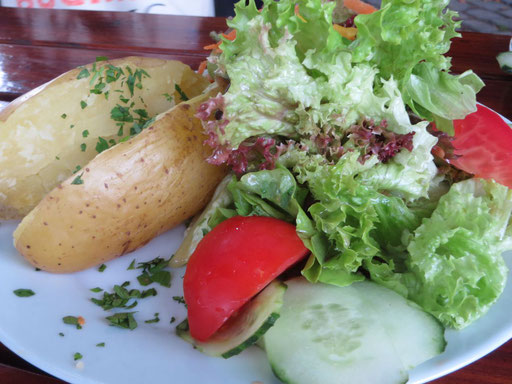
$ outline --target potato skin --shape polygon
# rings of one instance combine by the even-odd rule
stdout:
[[[174,106],[173,96],[177,103],[181,101],[174,84],[179,85],[190,98],[199,95],[209,83],[182,62],[142,57],[127,57],[93,64],[98,69],[110,64],[120,68],[126,73],[117,80],[107,83],[102,92],[108,91],[110,95],[91,93],[93,74],[92,64],[85,66],[90,72],[89,77],[77,78],[83,68],[74,69],[18,98],[0,112],[0,219],[20,219],[39,203],[45,194],[71,175],[77,166],[83,166],[97,155],[96,144],[100,136],[107,141],[120,139],[118,122],[111,119],[111,111],[116,105],[129,106],[133,102],[132,111],[145,109],[151,118]],[[141,88],[134,86],[132,94],[125,80],[129,69],[133,72],[142,68],[149,76],[141,81]],[[81,101],[88,105],[82,109]],[[125,104],[121,99],[130,100]],[[130,127],[126,124],[125,132]]]
[[[14,233],[14,243],[19,252],[34,266],[50,272],[65,273],[83,270],[139,248],[157,235],[173,227],[195,214],[206,205],[217,185],[226,174],[226,169],[208,164],[205,160],[211,153],[211,149],[203,145],[205,138],[201,122],[194,116],[197,108],[208,96],[204,95],[177,106],[158,117],[154,124],[127,142],[120,143],[95,157],[84,169],[81,177],[83,184],[72,184],[79,173],[69,178],[48,194],[23,220]]]

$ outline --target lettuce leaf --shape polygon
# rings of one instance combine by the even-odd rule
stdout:
[[[392,262],[382,262],[375,259],[365,264],[372,280],[394,290],[413,301],[440,320],[446,326],[458,329],[463,328],[484,315],[501,294],[504,288],[508,271],[501,253],[512,248],[510,227],[512,207],[512,190],[494,182],[475,179],[470,179],[453,185],[448,193],[440,198],[438,205],[430,217],[424,218],[421,225],[401,240],[407,245],[407,252],[394,252]]]
[[[416,0],[383,0],[380,10],[371,14],[356,16],[355,23],[358,29],[357,39],[352,45],[354,62],[366,62],[376,65],[384,79],[394,78],[398,81],[405,103],[422,118],[437,122],[438,128],[452,133],[453,126],[449,120],[459,119],[476,110],[476,94],[484,84],[471,70],[457,77],[446,72],[451,68],[450,58],[443,55],[450,49],[450,39],[461,35],[455,31],[462,22],[452,20],[458,13],[448,10],[444,11],[449,2],[448,0],[434,0],[430,1]]]
[[[512,209],[512,190],[497,183],[478,179],[471,179],[453,185],[448,193],[442,197],[431,218],[425,220],[416,231],[408,247],[409,257],[407,264],[410,272],[404,275],[403,280],[408,289],[408,297],[438,318],[443,324],[457,328],[462,328],[482,316],[497,299],[504,288],[508,270],[500,253],[511,248],[508,230]]]

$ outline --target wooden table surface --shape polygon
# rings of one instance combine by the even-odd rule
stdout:
[[[180,60],[196,68],[206,55],[202,48],[211,42],[209,31],[223,31],[226,27],[225,20],[218,18],[183,17],[163,15],[149,15],[129,13],[0,8],[0,109],[10,101],[39,85],[74,67],[94,61],[98,55],[114,58],[132,55],[140,55]],[[494,57],[500,52],[508,49],[510,36],[482,34],[466,32],[461,39],[455,39],[449,55],[453,57],[453,72],[459,73],[467,69],[473,69],[487,85],[479,94],[478,100],[512,120],[512,76],[501,72]],[[493,384],[512,383],[512,340],[493,352],[467,367],[435,381],[436,384]],[[23,383],[51,384],[63,383],[23,361],[0,343],[0,384]]]

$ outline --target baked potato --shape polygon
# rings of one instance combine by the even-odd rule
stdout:
[[[201,122],[195,116],[196,108],[211,95],[205,94],[187,102],[181,103],[169,111],[158,116],[154,124],[126,142],[122,142],[99,154],[78,173],[70,177],[50,192],[21,222],[14,234],[15,247],[34,266],[47,271],[61,273],[80,271],[131,251],[145,244],[154,237],[197,213],[210,199],[217,185],[226,174],[226,169],[208,164],[205,160],[211,153],[211,149],[203,145],[205,138]]]
[[[0,112],[0,219],[18,219],[27,214],[53,188],[83,166],[101,151],[137,130],[153,117],[167,110],[185,98],[199,95],[210,83],[181,62],[141,57],[128,57],[110,61],[101,61],[72,70],[17,99]]]

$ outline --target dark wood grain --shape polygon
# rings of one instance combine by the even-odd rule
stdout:
[[[39,9],[1,8],[0,43],[23,45],[30,45],[103,50],[107,49],[113,51],[136,50],[142,53],[159,53],[202,52],[205,45],[212,43],[209,35],[211,31],[223,31],[227,28],[225,19],[219,18],[187,17],[164,15],[153,15],[133,13],[55,10]]]
[[[452,40],[451,48],[448,55],[452,57],[452,71],[455,73],[461,73],[469,69],[471,69],[480,76],[486,79],[502,79],[512,81],[512,75],[506,73],[501,70],[495,57],[501,52],[507,51],[509,46],[510,36],[502,35],[494,35],[471,32],[462,32],[462,38],[456,38]]]
[[[74,67],[93,61],[98,55],[114,58],[132,55],[140,55],[180,60],[196,68],[206,55],[203,46],[211,42],[210,31],[223,31],[226,27],[225,20],[218,18],[205,18],[108,12],[71,11],[36,9],[0,8],[0,110],[14,98]],[[461,39],[454,39],[449,55],[453,57],[453,72],[458,74],[470,68],[483,78],[487,86],[478,95],[479,101],[512,119],[512,76],[504,73],[499,69],[495,57],[499,52],[507,50],[510,37],[502,35],[491,35],[466,32]],[[512,384],[512,340],[490,354],[461,370],[433,382],[437,384]],[[40,370],[21,359],[0,344],[0,384],[21,383],[58,384],[63,382],[43,374]]]
[[[16,368],[0,363],[0,382],[3,384],[64,384],[65,382],[52,377],[45,374],[38,374],[34,373],[24,370]]]

